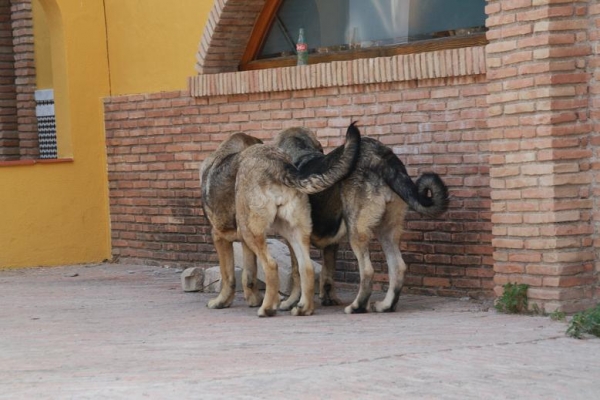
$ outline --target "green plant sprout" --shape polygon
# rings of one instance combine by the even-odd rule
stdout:
[[[508,313],[522,313],[527,311],[528,307],[527,291],[530,286],[526,284],[508,283],[503,286],[504,290],[503,295],[496,301],[495,307],[499,312]]]
[[[600,303],[595,307],[575,314],[572,319],[566,332],[569,336],[580,339],[583,337],[583,334],[589,334],[600,337]]]

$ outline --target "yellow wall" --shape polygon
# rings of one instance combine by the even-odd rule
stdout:
[[[187,77],[195,74],[195,55],[213,0],[179,0],[175,2],[160,0],[33,0],[35,31],[35,57],[38,88],[54,88],[59,158],[74,158],[71,163],[0,166],[0,267],[14,267],[98,262],[111,257],[109,205],[103,107],[103,98],[112,95],[185,89]]]
[[[179,90],[186,88],[188,77],[196,74],[195,70],[196,56],[202,33],[210,10],[213,4],[213,0],[179,0],[175,1],[155,0],[105,0],[106,10],[112,95]]]
[[[43,10],[39,0],[32,0],[33,18],[34,46],[36,73],[36,85],[38,89],[47,89],[53,87],[52,75],[51,56],[50,33],[45,13]]]
[[[187,77],[195,75],[196,54],[205,23],[212,4],[212,0],[178,0],[177,6],[163,0],[103,0],[107,23],[109,62],[112,95],[175,90],[186,88]],[[50,37],[45,14],[41,8],[40,0],[33,0],[34,37],[37,89],[53,88],[52,76]]]
[[[0,232],[0,267],[70,264],[100,261],[110,257],[109,216],[102,100],[109,92],[105,26],[102,0],[39,0],[47,17],[51,38],[53,82],[57,112],[60,157],[74,157],[74,162],[59,164],[38,164],[31,166],[0,166],[0,209],[2,213]]]

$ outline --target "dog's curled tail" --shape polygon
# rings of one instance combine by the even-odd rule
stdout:
[[[438,174],[434,173],[424,173],[414,183],[407,173],[405,167],[398,158],[394,156],[387,159],[388,166],[384,174],[384,178],[389,186],[414,210],[426,216],[435,217],[441,215],[448,209],[449,201],[448,191],[447,187]]]
[[[285,165],[285,172],[283,182],[287,186],[295,188],[304,193],[309,194],[317,193],[327,189],[335,184],[347,176],[355,169],[359,155],[361,139],[361,135],[359,129],[355,126],[356,122],[352,122],[348,128],[346,134],[346,141],[342,152],[339,158],[321,164],[317,170],[313,170],[302,172],[291,164]]]

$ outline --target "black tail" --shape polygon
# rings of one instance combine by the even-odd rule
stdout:
[[[348,175],[355,169],[359,154],[361,138],[360,132],[353,122],[347,129],[345,144],[341,153],[337,160],[331,159],[332,162],[321,163],[322,168],[299,170],[291,164],[286,165],[286,172],[284,176],[284,184],[297,189],[304,193],[311,194],[320,192],[330,187]]]
[[[403,164],[391,151],[385,159],[385,165],[383,173],[383,177],[387,184],[414,210],[421,214],[433,217],[439,216],[448,209],[449,199],[447,187],[438,174],[432,173],[425,173],[418,178],[416,182],[412,181]]]

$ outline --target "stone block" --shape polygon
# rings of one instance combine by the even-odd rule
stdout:
[[[220,292],[221,286],[221,279],[220,268],[216,266],[206,269],[204,275],[204,292],[209,293],[216,293]],[[238,267],[235,267],[236,291],[242,291],[242,269]]]
[[[280,240],[274,239],[268,239],[267,242],[269,252],[278,264],[278,270],[280,282],[280,293],[286,295],[290,294],[292,286],[292,280],[290,254],[288,246]],[[241,268],[243,264],[243,253],[241,243],[237,242],[234,245],[234,262],[236,266]],[[321,269],[321,265],[313,261],[313,266],[315,273],[315,287],[318,288],[318,282]],[[258,261],[258,280],[264,284],[265,279],[264,270],[261,263]]]
[[[181,282],[183,291],[188,292],[195,292],[202,291],[204,284],[204,270],[200,268],[196,267],[191,267],[193,268],[188,268],[181,273]]]

